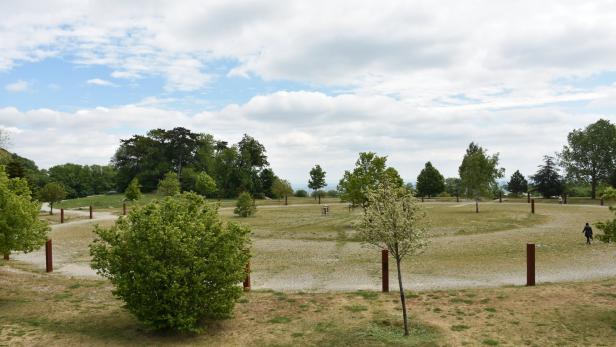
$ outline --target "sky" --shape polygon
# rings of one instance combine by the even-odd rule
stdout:
[[[413,182],[428,160],[447,177],[453,177],[471,140],[497,154],[508,178],[516,169],[527,175],[534,173],[543,156],[560,151],[570,130],[581,128],[601,118],[616,121],[616,1],[317,1],[132,1],[0,0],[0,128],[10,136],[9,150],[36,161],[42,169],[62,163],[108,164],[121,140],[157,128],[184,127],[235,143],[246,133],[264,143],[273,171],[299,188],[306,185],[310,168],[319,163],[327,173],[328,188],[333,189],[345,170],[352,168],[360,151],[372,151],[388,157],[388,164],[396,168],[405,180]]]

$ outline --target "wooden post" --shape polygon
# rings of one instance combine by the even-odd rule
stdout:
[[[53,271],[53,265],[52,246],[52,240],[48,239],[45,245],[46,263],[46,272],[48,272],[48,273]]]
[[[499,192],[499,203],[502,203],[502,192]]]
[[[460,203],[459,202],[459,194],[456,194],[456,202]]]
[[[564,203],[566,206],[567,202],[567,193],[564,193],[563,205]]]
[[[534,214],[535,212],[535,199],[531,199],[531,213]]]
[[[10,258],[9,253],[4,253],[4,255],[3,259],[6,261],[10,260]]]
[[[382,253],[382,292],[389,292],[389,276],[388,255],[388,251],[387,249],[383,249],[381,253]]]
[[[126,202],[123,202],[123,215],[126,215],[127,213]]]
[[[604,198],[602,197],[600,201],[600,206],[604,206]]]
[[[527,203],[530,203],[531,202],[530,193],[529,191],[527,194]]]
[[[285,197],[285,205],[288,205],[288,198],[286,194]]]
[[[246,293],[247,292],[251,290],[250,267],[250,263],[249,261],[246,265],[245,270],[245,278],[243,282],[243,289]]]
[[[321,197],[320,193],[316,194],[318,195],[318,203],[320,206],[321,202]]]
[[[534,286],[535,284],[535,244],[529,244],[531,243],[527,244],[527,286]]]
[[[477,200],[476,203],[476,213],[479,213],[479,205]]]
[[[63,207],[60,211],[60,222],[61,224],[64,223],[64,211]]]
[[[91,204],[89,207],[89,219],[93,219],[93,208]]]

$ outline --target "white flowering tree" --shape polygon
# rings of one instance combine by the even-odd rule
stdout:
[[[385,179],[377,188],[369,191],[367,195],[368,203],[363,216],[358,225],[360,239],[365,243],[383,249],[387,249],[396,261],[397,272],[404,323],[405,335],[409,335],[408,320],[401,271],[401,262],[407,256],[420,253],[428,244],[428,233],[429,223],[426,212],[423,207],[407,188],[396,185]]]

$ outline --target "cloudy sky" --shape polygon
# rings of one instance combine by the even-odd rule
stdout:
[[[542,156],[560,150],[569,131],[603,118],[616,121],[616,2],[612,1],[314,1],[26,1],[0,0],[0,126],[11,135],[10,150],[35,160],[42,168],[67,162],[107,164],[121,139],[154,128],[185,127],[236,143],[245,132],[265,143],[273,170],[297,186],[305,184],[308,170],[317,162],[327,171],[329,184],[334,186],[344,170],[352,167],[359,151],[373,151],[386,156],[406,180],[413,181],[428,159],[446,176],[454,176],[468,142],[476,141],[491,152],[499,152],[508,176],[518,168],[526,175],[534,172]]]

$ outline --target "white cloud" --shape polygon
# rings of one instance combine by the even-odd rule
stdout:
[[[90,79],[85,82],[90,85],[103,86],[109,86],[113,87],[117,86],[117,85],[109,81],[97,78],[93,78],[95,79]]]
[[[5,90],[11,92],[23,92],[27,90],[29,86],[28,82],[21,80],[8,84],[5,86]]]

